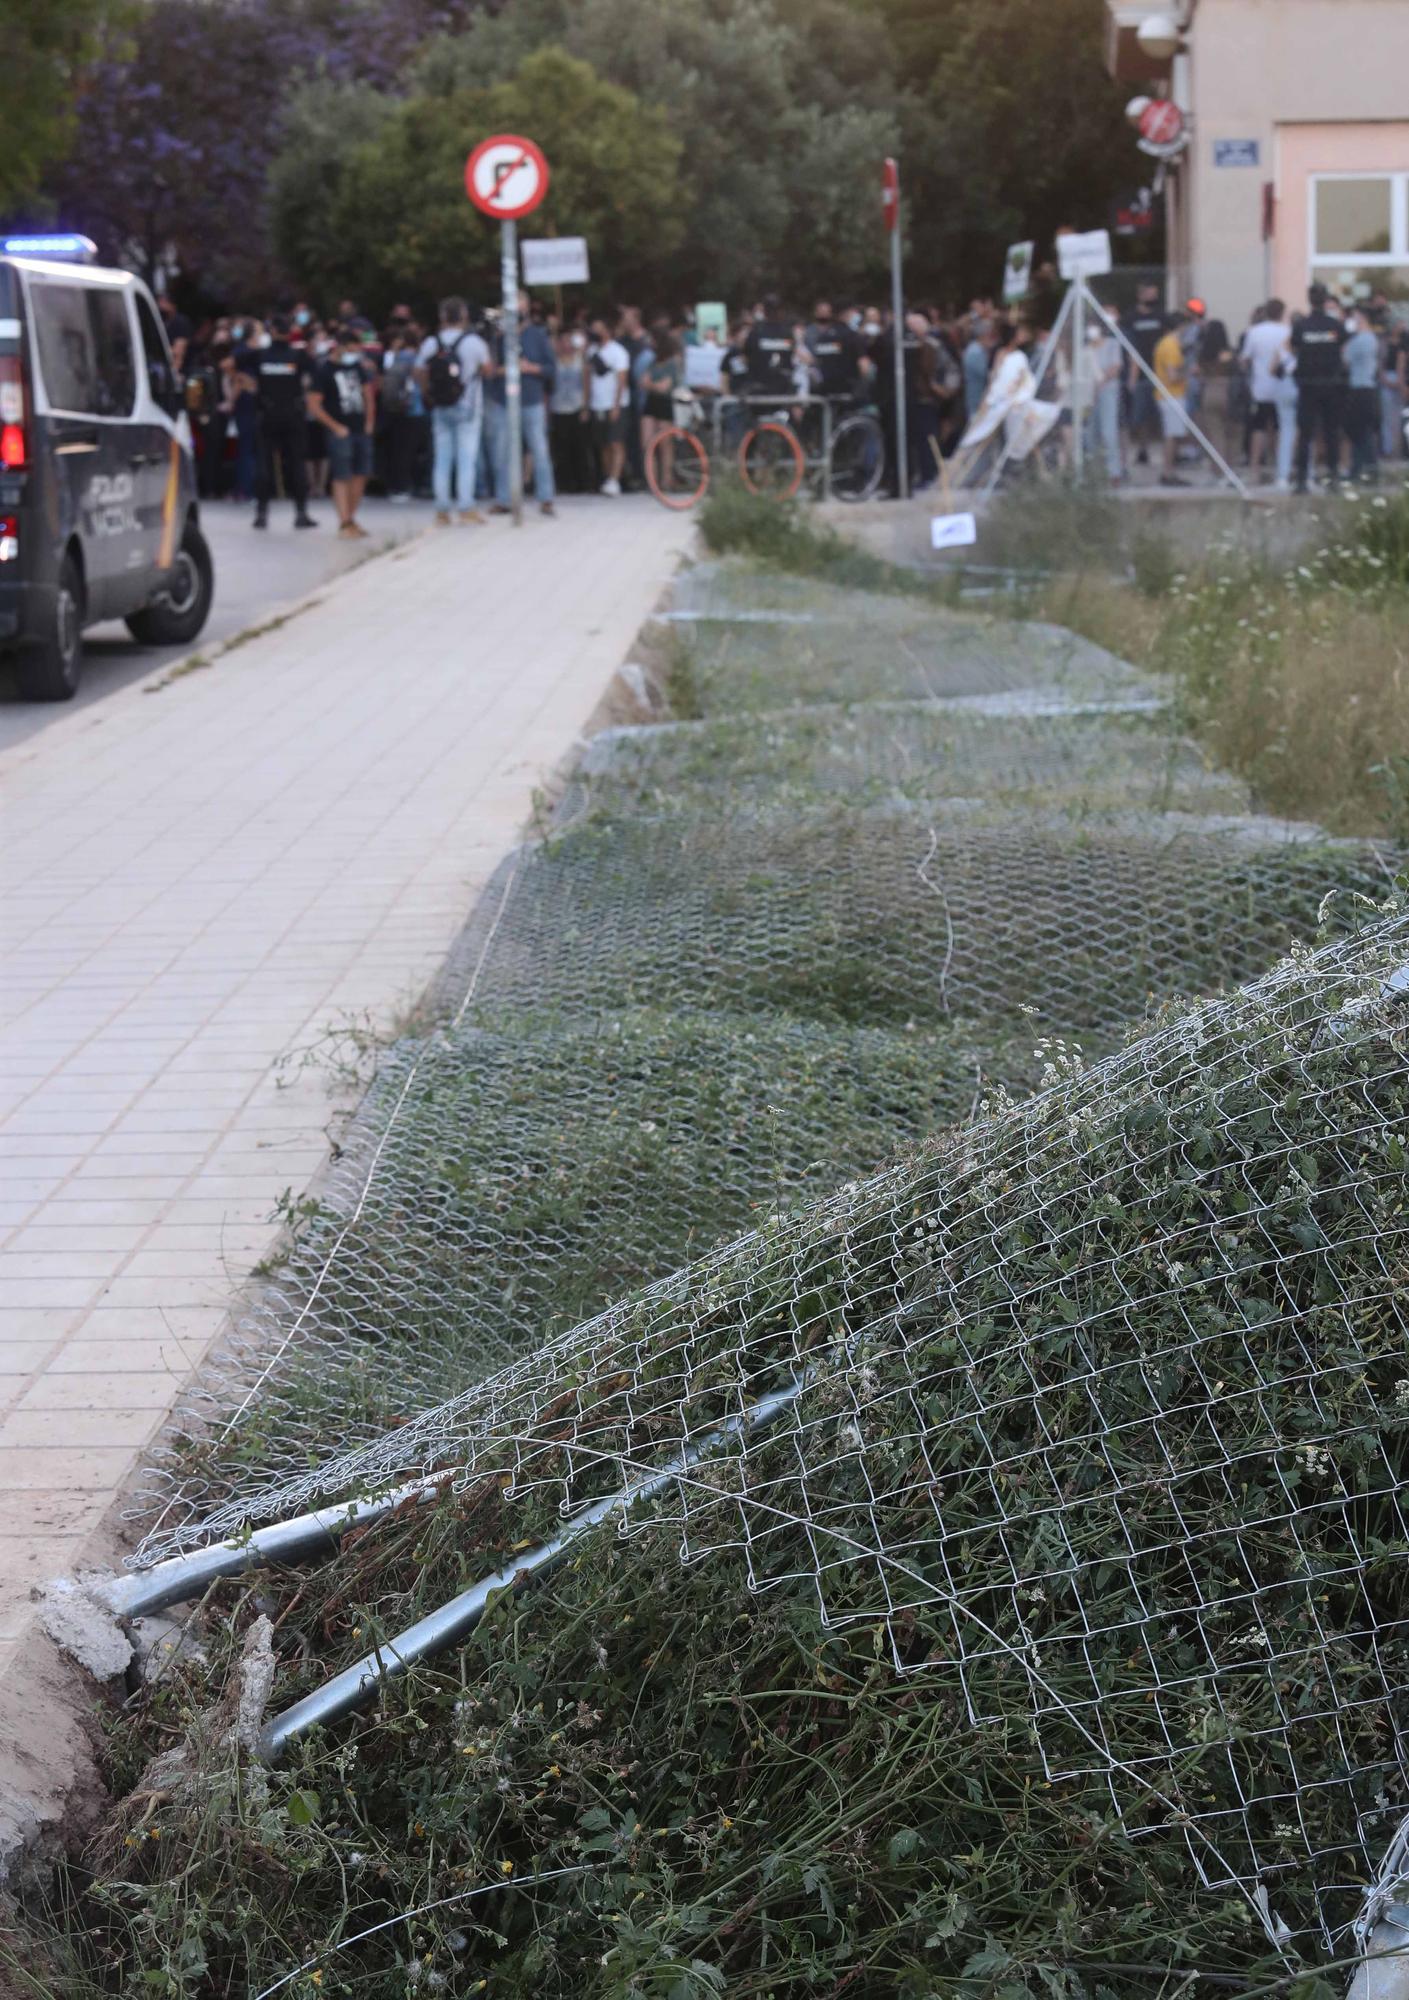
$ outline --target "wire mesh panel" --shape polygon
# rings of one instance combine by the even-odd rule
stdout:
[[[562,804],[559,819],[566,826],[587,815],[609,817],[717,812],[722,787],[733,809],[793,816],[844,799],[854,807],[967,800],[1007,813],[1064,810],[1077,817],[1175,811],[1242,816],[1250,810],[1245,786],[1212,769],[1159,713],[994,715],[922,700],[803,706],[783,712],[605,731],[590,742]]]
[[[1409,919],[1396,915],[1357,938],[1287,962],[1246,990],[1175,1018],[1089,1071],[1056,1055],[1049,1088],[683,1270],[380,1441],[211,1518],[210,1532],[438,1471],[502,1510],[502,1545],[513,1546],[674,1461],[682,1471],[650,1505],[620,1515],[623,1532],[673,1527],[685,1562],[740,1558],[756,1591],[807,1585],[824,1627],[870,1626],[895,1672],[947,1676],[976,1735],[1001,1724],[1031,1729],[1048,1779],[1097,1774],[1128,1834],[1177,1840],[1203,1883],[1267,1891],[1270,1923],[1327,1935],[1356,1912],[1366,1874],[1409,1802],[1401,1724],[1409,1665],[1409,1532],[1400,1502],[1409,1450],[1404,1296],[1409,1065]]]

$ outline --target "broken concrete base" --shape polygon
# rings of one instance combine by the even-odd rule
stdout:
[[[91,1679],[46,1634],[36,1631],[26,1645],[23,1674],[10,1674],[0,1688],[0,1896],[29,1876],[38,1877],[67,1848],[86,1839],[107,1806],[107,1794],[100,1775]]]

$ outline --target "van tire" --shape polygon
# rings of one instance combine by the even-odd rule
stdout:
[[[173,594],[153,602],[125,619],[129,632],[141,645],[189,645],[199,635],[209,616],[214,590],[213,564],[207,541],[194,522],[187,523],[172,574]]]
[[[71,551],[62,558],[48,629],[37,641],[24,647],[17,656],[16,673],[21,697],[31,701],[61,701],[71,699],[78,689],[82,668],[82,634],[84,611],[84,594],[80,569]]]

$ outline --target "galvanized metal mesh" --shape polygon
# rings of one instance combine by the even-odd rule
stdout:
[[[1264,973],[1316,929],[1328,891],[1361,908],[1387,892],[1393,859],[1256,820],[1157,715],[1159,690],[1102,656],[1054,666],[1041,636],[999,715],[917,688],[902,666],[876,702],[877,660],[924,641],[976,697],[993,697],[968,629],[915,620],[913,607],[828,600],[804,683],[779,663],[774,622],[733,618],[727,653],[687,620],[687,664],[746,706],[751,680],[790,691],[782,711],[619,735],[594,748],[548,836],[513,856],[490,887],[438,990],[438,1027],[391,1050],[309,1226],[147,1468],[144,1560],[327,1500],[427,1477],[502,1483],[506,1547],[680,1456],[690,1468],[622,1528],[673,1522],[688,1562],[735,1550],[757,1589],[804,1581],[825,1624],[869,1623],[895,1669],[946,1667],[970,1720],[1034,1728],[1047,1774],[1099,1771],[1130,1830],[1175,1829],[1205,1883],[1281,1885],[1294,1929],[1338,1923],[1407,1799],[1396,1711],[1408,1666],[1400,1484],[1409,1384],[1402,1360],[1405,919]],[[716,571],[708,589],[785,612],[784,592]],[[1158,1006],[1244,981],[1247,990],[1151,1027]]]
[[[897,1673],[945,1668],[975,1730],[1020,1720],[1033,1730],[1048,1778],[1100,1773],[1128,1831],[1176,1833],[1204,1884],[1268,1888],[1274,1920],[1331,1931],[1356,1912],[1365,1877],[1409,1802],[1401,1704],[1409,1687],[1409,1528],[1400,1498],[1409,1464],[1405,1166],[1409,1111],[1409,919],[1396,916],[1355,940],[1291,960],[1244,991],[1172,1020],[1090,1071],[1056,1057],[1049,1089],[686,1268],[377,1442],[208,1522],[213,1531],[422,1476],[501,1488],[506,1542],[650,1476],[668,1458],[694,1461],[650,1507],[621,1513],[622,1532],[673,1523],[686,1563],[736,1551],[755,1590],[807,1582],[824,1625],[869,1624]]]

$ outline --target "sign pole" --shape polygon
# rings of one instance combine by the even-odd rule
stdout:
[[[501,222],[502,327],[508,481],[514,526],[523,525],[523,459],[522,376],[519,319],[518,219],[539,207],[546,194],[550,178],[547,160],[534,142],[517,134],[496,134],[478,143],[465,163],[465,184],[468,197],[483,214]]]
[[[908,447],[904,347],[905,337],[902,271],[900,188],[897,162],[888,158],[885,169],[884,203],[891,240],[891,279],[894,358],[895,434],[897,493],[901,500],[909,498]]]
[[[518,266],[517,221],[505,220],[502,225],[501,252],[501,275],[503,295],[503,329],[508,465],[510,502],[514,525],[521,526],[523,518],[522,384],[518,308]]]
[[[1073,465],[1078,482],[1083,476],[1085,460],[1085,384],[1086,282],[1084,275],[1078,273],[1074,288],[1072,387],[1073,445]]]

